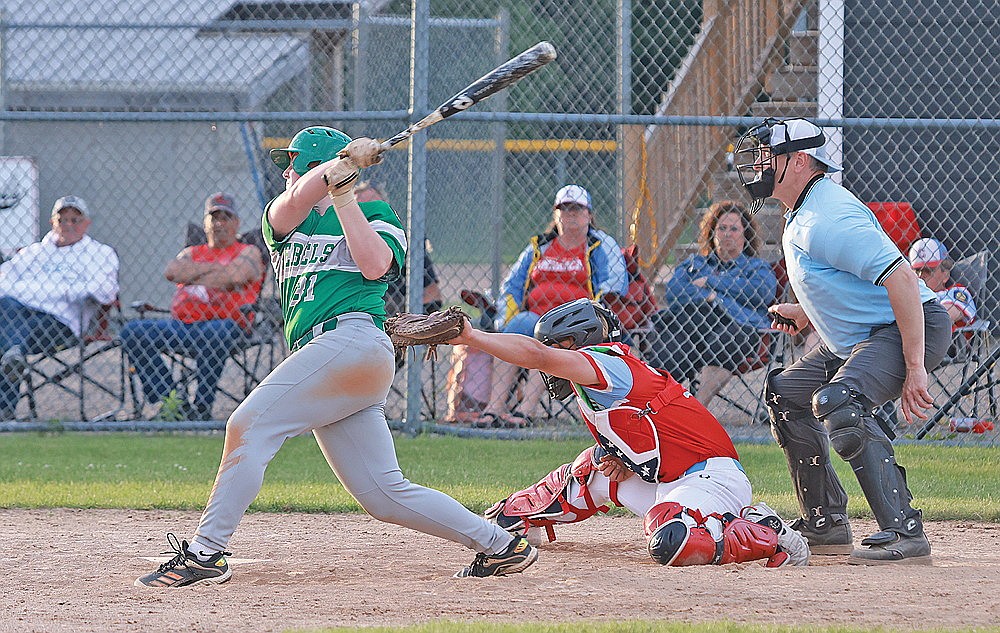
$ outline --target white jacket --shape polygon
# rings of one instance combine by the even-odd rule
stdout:
[[[69,246],[56,247],[54,235],[50,232],[41,241],[25,247],[0,266],[0,295],[12,298],[30,308],[51,314],[70,328],[76,336],[80,336],[90,322],[98,305],[111,303],[117,298],[119,290],[118,276],[119,260],[114,249],[85,235],[81,240]]]

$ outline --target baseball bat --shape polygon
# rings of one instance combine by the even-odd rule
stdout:
[[[556,50],[550,42],[542,41],[489,72],[444,102],[433,112],[404,130],[381,143],[381,152],[409,138],[415,133],[470,107],[503,89],[508,87],[556,58]]]

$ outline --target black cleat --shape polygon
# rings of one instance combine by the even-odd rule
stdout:
[[[832,524],[828,529],[822,531],[816,530],[807,522],[800,518],[791,523],[791,528],[799,532],[807,540],[811,555],[841,555],[850,554],[854,551],[852,530],[849,523]]]
[[[472,564],[456,573],[454,577],[479,577],[502,576],[521,572],[534,563],[537,558],[537,550],[530,545],[525,537],[515,536],[508,547],[502,552],[497,554],[478,553]]]
[[[187,541],[179,541],[173,533],[167,533],[168,543],[172,549],[166,553],[175,553],[174,558],[160,565],[156,571],[139,578],[134,582],[134,586],[158,587],[179,587],[202,583],[222,583],[231,579],[231,571],[224,556],[231,555],[227,552],[218,552],[205,561],[201,561],[189,550]]]

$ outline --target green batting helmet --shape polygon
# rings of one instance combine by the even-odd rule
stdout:
[[[323,162],[333,159],[352,140],[349,136],[334,128],[321,126],[310,126],[297,133],[286,148],[272,149],[270,153],[271,160],[283,171],[288,167],[290,162],[294,171],[300,176],[304,175],[310,169]],[[289,155],[293,152],[298,154],[292,161]]]

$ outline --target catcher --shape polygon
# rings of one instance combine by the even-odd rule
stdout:
[[[620,342],[621,330],[616,315],[599,303],[583,298],[551,309],[540,318],[533,338],[517,334],[491,333],[475,330],[458,309],[432,315],[403,315],[386,323],[395,345],[452,343],[468,345],[510,363],[542,372],[551,395],[559,400],[575,395],[583,417],[597,444],[583,451],[572,463],[563,464],[534,485],[495,504],[485,515],[508,531],[521,535],[532,527],[545,528],[553,541],[555,524],[582,521],[616,503],[643,517],[649,555],[660,564],[677,566],[765,560],[768,567],[808,564],[809,552],[805,539],[762,503],[751,506],[751,488],[731,440],[719,421],[668,374],[639,360]]]

